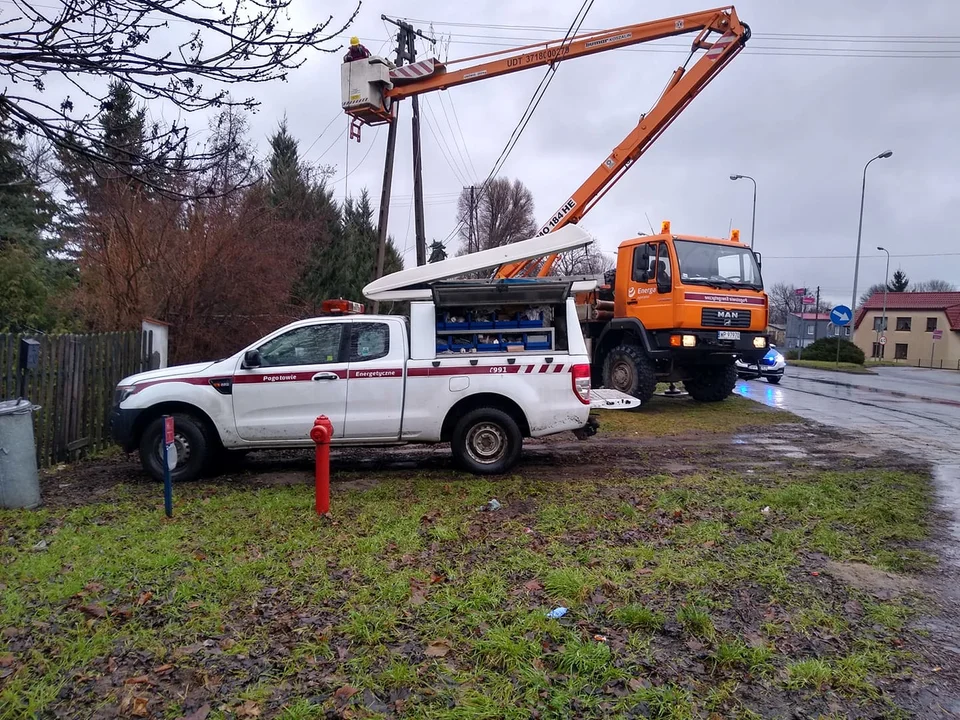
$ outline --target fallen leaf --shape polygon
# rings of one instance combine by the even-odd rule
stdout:
[[[628,687],[634,691],[638,691],[644,689],[648,689],[651,687],[651,683],[648,680],[640,678],[634,678],[628,681]]]
[[[523,587],[528,590],[532,592],[538,591],[543,589],[543,585],[538,580],[534,579],[524,583]]]
[[[536,657],[531,661],[531,665],[538,670],[543,670],[545,666],[541,658]]]
[[[196,710],[182,718],[182,720],[205,720],[209,714],[211,709],[210,704],[204,704]]]
[[[85,585],[84,588],[88,591],[92,593],[96,593],[101,592],[105,587],[101,584],[96,582],[92,582]]]
[[[161,675],[169,673],[174,668],[174,664],[163,664],[153,669],[154,674]]]
[[[449,641],[445,640],[437,640],[428,644],[423,653],[428,657],[445,657],[450,652],[451,648]]]
[[[252,700],[247,700],[235,709],[235,712],[238,717],[259,717],[261,714],[261,710],[258,703]]]
[[[190,601],[185,606],[186,609],[191,610],[201,607],[202,602],[196,601]]]
[[[704,649],[705,645],[699,641],[693,638],[687,640],[686,645],[688,649],[694,652],[697,652]]]
[[[80,611],[93,617],[102,618],[107,616],[107,610],[101,605],[95,604],[85,605],[79,607]]]
[[[131,714],[138,717],[147,717],[149,713],[147,709],[148,699],[143,697],[134,697],[132,705]]]
[[[201,561],[205,560],[207,558],[206,554],[201,551],[198,550],[193,553],[193,556],[196,560]]]
[[[415,578],[411,578],[410,583],[411,593],[410,604],[416,606],[423,605],[426,601],[426,589],[421,581]]]
[[[110,674],[117,670],[117,663],[116,658],[111,656],[108,660],[107,666],[107,670]]]
[[[812,577],[817,577],[821,574],[817,571],[813,571],[810,573]]]
[[[146,591],[139,596],[136,602],[136,605],[141,607],[151,600],[153,596],[152,591]]]
[[[140,676],[132,677],[125,680],[124,684],[130,685],[139,684],[154,684],[154,682],[150,679],[148,675],[142,675]]]
[[[653,573],[653,570],[650,568],[641,568],[637,570],[637,574],[640,575],[648,575]]]
[[[338,700],[345,701],[349,699],[361,691],[357,688],[349,685],[344,685],[336,690],[334,693],[334,697]]]
[[[116,617],[119,617],[123,619],[130,619],[133,614],[133,608],[129,605],[124,605],[114,609],[111,614]]]
[[[7,652],[5,653],[0,653],[0,667],[10,667],[15,662],[15,656],[11,653]]]
[[[436,584],[441,583],[446,581],[446,576],[435,573],[431,573],[430,584]]]
[[[704,542],[702,546],[705,548],[711,548],[715,546],[716,544],[714,540],[709,540]]]
[[[9,639],[17,637],[20,633],[20,629],[13,627],[7,627],[3,629],[2,634],[3,637]]]

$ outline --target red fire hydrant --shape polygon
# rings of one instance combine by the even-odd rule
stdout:
[[[310,432],[310,437],[316,444],[315,493],[315,507],[317,515],[325,515],[329,513],[330,503],[330,475],[329,471],[330,453],[330,443],[334,429],[332,423],[325,415],[318,416]]]

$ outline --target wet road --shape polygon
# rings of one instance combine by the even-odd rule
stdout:
[[[780,385],[772,385],[763,380],[739,381],[735,392],[751,399],[839,429],[838,439],[842,439],[844,431],[863,434],[868,442],[914,456],[932,464],[942,505],[954,517],[950,531],[956,542],[951,553],[953,562],[960,564],[960,372],[911,368],[876,368],[877,375],[858,375],[789,367]]]

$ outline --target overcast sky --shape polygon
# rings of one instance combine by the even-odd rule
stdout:
[[[731,222],[749,242],[752,186],[748,180],[730,181],[731,172],[752,175],[758,182],[756,249],[763,254],[765,285],[780,281],[820,288],[829,301],[850,303],[863,163],[888,148],[894,157],[871,164],[868,174],[859,289],[884,280],[884,255],[875,248],[883,244],[892,252],[891,273],[900,266],[912,280],[939,278],[960,284],[960,250],[952,210],[960,205],[960,144],[957,137],[960,114],[960,35],[949,36],[960,23],[960,2],[871,0],[741,1],[735,7],[754,34],[746,49],[707,88],[582,222],[607,252],[636,233],[669,218],[676,233],[727,235]],[[681,36],[632,51],[615,51],[564,63],[501,174],[522,179],[532,190],[541,223],[579,186],[652,105],[673,69],[683,62],[692,36]],[[463,185],[481,182],[493,165],[544,71],[531,70],[431,95],[423,108],[427,240],[445,238],[455,227],[456,194]],[[339,54],[314,56],[286,82],[251,88],[265,105],[252,119],[253,134],[262,142],[284,112],[309,160],[335,164],[337,196],[366,187],[379,199],[387,129],[364,128],[362,144],[346,142],[347,121],[340,111]],[[567,27],[582,0],[476,0],[469,2],[366,0],[353,30],[373,52],[393,55],[392,33],[380,19],[381,13],[433,22],[436,33],[452,34],[448,55],[452,59],[551,37],[555,33],[504,26]],[[410,265],[414,264],[409,102],[403,103],[389,228]],[[609,28],[703,9],[710,4],[659,0],[631,4],[596,0],[583,28]],[[347,4],[325,1],[300,4],[314,21]]]

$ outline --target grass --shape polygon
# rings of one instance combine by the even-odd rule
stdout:
[[[155,716],[184,716],[209,701],[217,717],[247,716],[317,718],[349,710],[354,716],[432,718],[611,717],[693,718],[708,710],[719,717],[767,717],[759,698],[800,690],[832,689],[859,711],[885,712],[894,702],[882,682],[912,667],[891,642],[909,643],[909,606],[816,581],[805,558],[814,552],[898,571],[914,569],[916,543],[925,537],[929,494],[926,476],[891,470],[818,470],[799,464],[755,478],[714,468],[693,475],[538,481],[513,477],[490,481],[446,475],[393,475],[367,490],[334,489],[332,520],[315,518],[310,487],[274,487],[252,490],[205,482],[177,487],[174,519],[164,520],[157,486],[130,487],[114,502],[76,508],[0,512],[0,673],[0,718],[94,714],[95,709],[129,711],[136,697]],[[812,636],[833,638],[816,659],[803,655]],[[505,506],[494,514],[476,510],[494,494]],[[862,604],[861,617],[847,617],[843,607],[852,599]],[[545,617],[558,604],[571,609],[558,621]]]
[[[793,366],[855,374],[876,374],[867,367],[855,363],[843,362],[837,363],[830,361],[824,361],[804,360],[787,360],[787,364]]]
[[[695,433],[731,433],[750,428],[801,422],[799,418],[790,413],[770,408],[742,397],[734,395],[718,403],[699,403],[686,396],[678,398],[653,397],[650,402],[631,412],[599,412],[601,433],[624,436],[658,437],[683,435]]]

